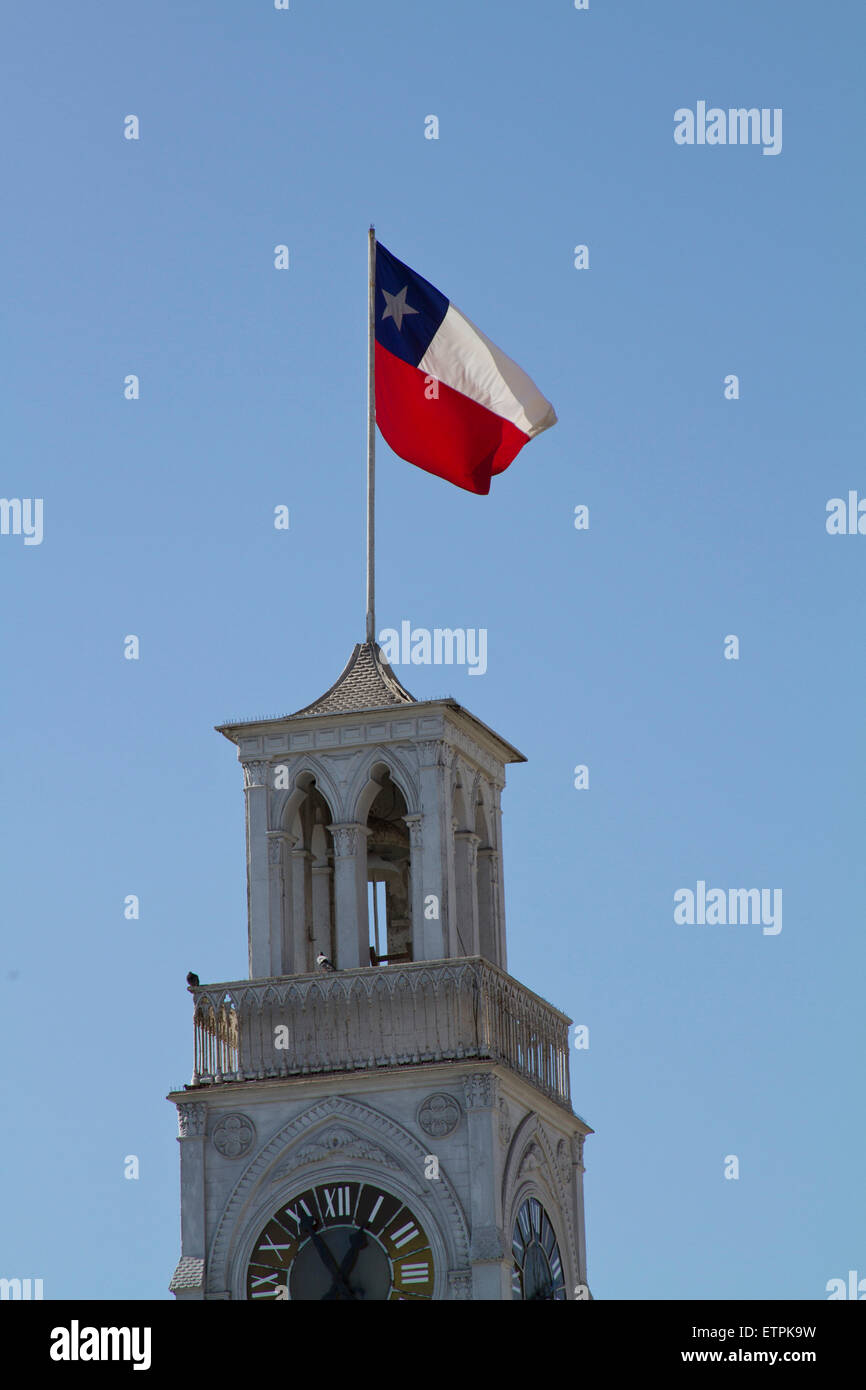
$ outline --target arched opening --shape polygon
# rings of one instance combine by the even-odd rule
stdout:
[[[502,965],[496,909],[496,855],[491,843],[489,827],[481,789],[477,788],[474,812],[474,826],[478,844],[476,878],[479,954],[493,963]]]
[[[297,779],[294,794],[286,808],[286,828],[291,842],[290,901],[285,917],[284,958],[287,973],[306,973],[315,969],[316,958],[320,953],[331,959],[335,958],[334,852],[333,837],[329,828],[333,818],[329,805],[317,786],[313,774],[305,773]]]
[[[403,818],[407,815],[407,803],[400,788],[393,782],[386,766],[380,765],[372,770],[371,779],[378,786],[367,813],[367,876],[369,952],[371,965],[389,964],[413,960],[411,906],[411,862],[409,830]]]

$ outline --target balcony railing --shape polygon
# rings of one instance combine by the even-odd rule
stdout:
[[[336,971],[332,974],[298,975],[195,987],[195,1062],[192,1085],[387,1068],[477,1058],[503,1063],[554,1100],[570,1108],[567,1017],[486,960],[476,957]]]

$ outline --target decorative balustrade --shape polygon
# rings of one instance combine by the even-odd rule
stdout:
[[[554,1100],[570,1108],[567,1017],[486,960],[474,957],[337,971],[332,974],[298,975],[194,987],[195,1010],[195,1063],[192,1085],[407,1066],[477,1057],[503,1063]]]

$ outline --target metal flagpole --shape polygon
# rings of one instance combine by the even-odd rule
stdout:
[[[376,250],[375,228],[371,224],[369,232],[368,285],[368,407],[367,430],[367,590],[366,641],[369,645],[375,642],[375,417],[375,286]]]

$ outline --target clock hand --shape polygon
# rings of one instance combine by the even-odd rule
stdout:
[[[346,1297],[351,1299],[355,1297],[345,1280],[330,1249],[316,1232],[313,1218],[305,1216],[300,1223],[302,1228],[311,1238],[313,1243],[323,1262],[334,1277],[335,1284],[339,1284]]]
[[[362,1225],[356,1229],[350,1237],[349,1248],[341,1263],[338,1273],[341,1280],[346,1281],[354,1268],[361,1249],[367,1245],[367,1235]],[[335,1299],[337,1295],[337,1283],[335,1279],[325,1299]],[[352,1293],[352,1298],[357,1298],[357,1294]],[[343,1287],[347,1286],[344,1281]]]

